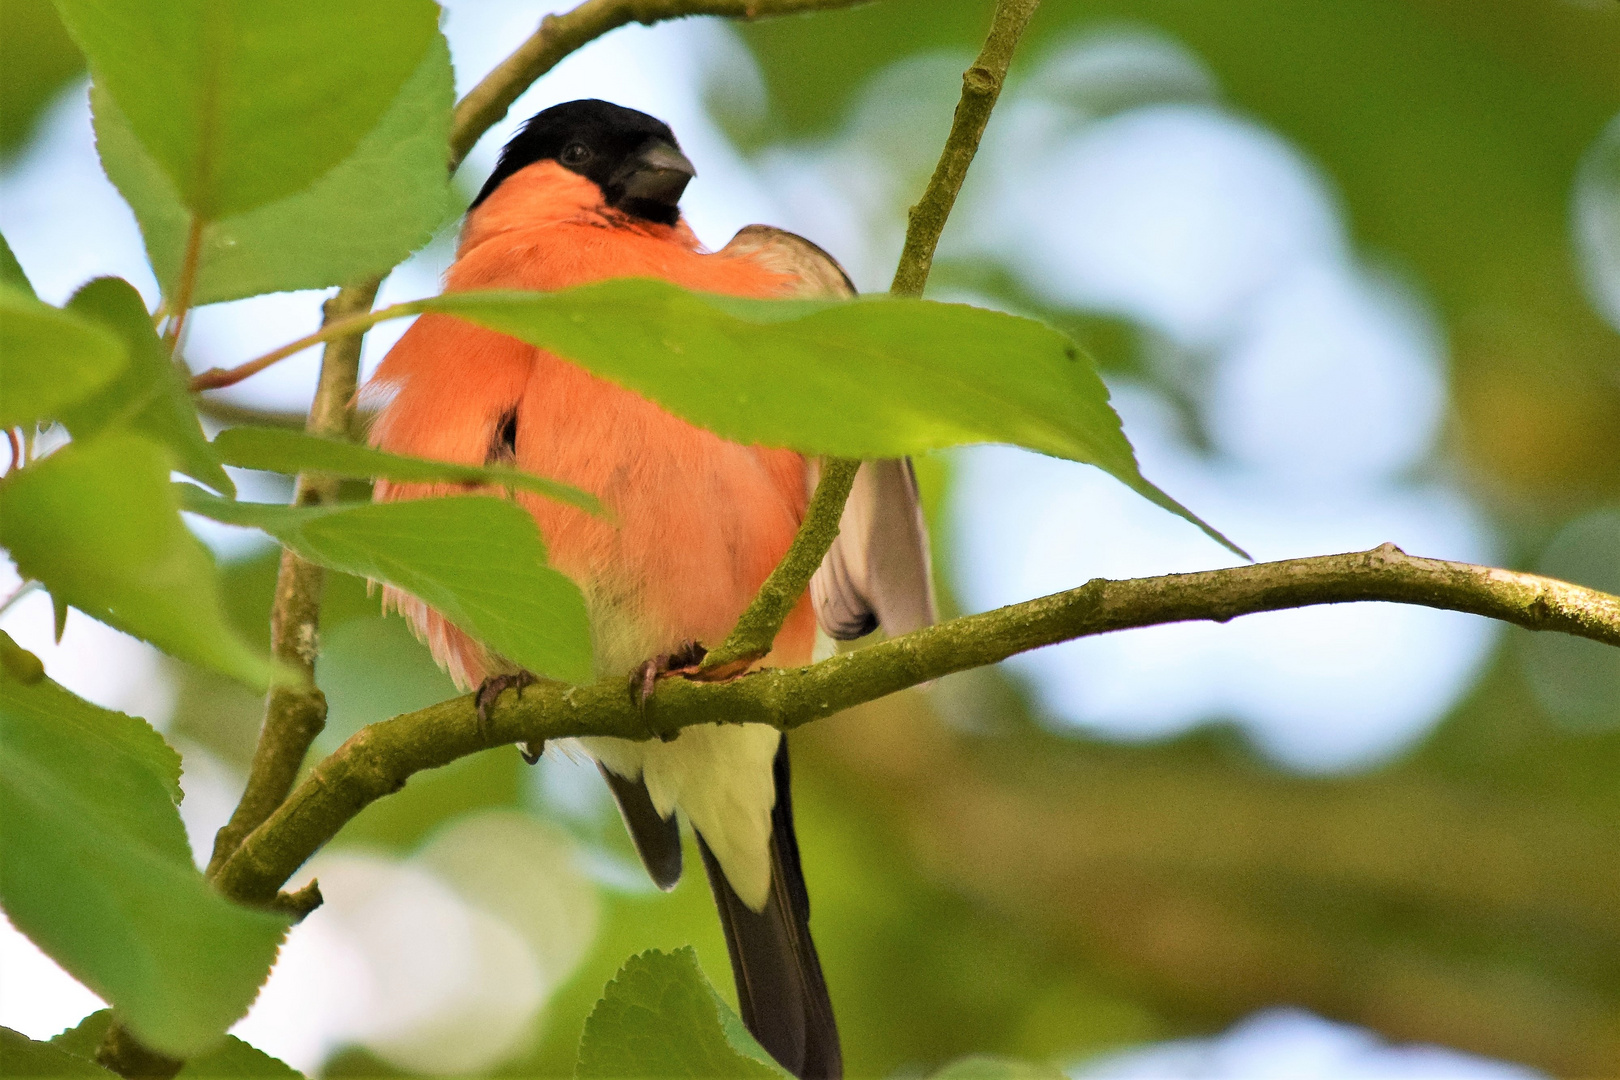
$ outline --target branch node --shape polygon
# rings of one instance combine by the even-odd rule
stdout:
[[[293,892],[279,892],[268,906],[273,910],[293,916],[295,923],[300,922],[325,902],[317,882],[312,880],[309,884]]]
[[[963,75],[964,92],[976,95],[982,95],[996,92],[999,88],[999,81],[994,73],[984,66],[976,64],[967,69]]]

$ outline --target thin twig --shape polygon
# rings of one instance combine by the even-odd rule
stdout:
[[[2,616],[18,602],[42,586],[40,580],[31,578],[23,581],[10,592],[0,603],[0,616]]]
[[[778,631],[804,594],[807,586],[838,534],[840,517],[854,482],[860,462],[848,459],[828,459],[823,465],[821,475],[791,547],[776,566],[724,642],[705,656],[698,671],[705,678],[724,678],[738,674],[769,653]]]
[[[457,103],[451,144],[453,171],[485,131],[505,117],[509,108],[528,87],[570,53],[611,30],[633,22],[649,25],[673,19],[703,15],[747,19],[755,19],[848,7],[867,0],[587,0],[564,14],[545,16],[538,30]]]
[[[891,289],[892,296],[921,297],[930,270],[934,250],[974,156],[1018,42],[1040,0],[998,0],[987,39],[976,62],[964,73],[962,94],[947,141],[922,199],[910,211],[905,243]],[[705,656],[699,672],[708,679],[737,674],[768,653],[775,638],[838,535],[840,520],[860,462],[843,459],[827,459],[795,540],[724,642]]]
[[[263,903],[272,897],[293,872],[366,805],[402,787],[409,776],[491,747],[580,736],[667,737],[690,725],[717,722],[765,724],[786,730],[951,673],[992,664],[1018,653],[1068,640],[1126,629],[1197,620],[1224,622],[1241,615],[1324,604],[1385,601],[1474,613],[1532,629],[1563,632],[1620,647],[1620,597],[1538,575],[1411,556],[1390,544],[1368,551],[1241,566],[1222,570],[1117,581],[1096,579],[1079,588],[945,623],[798,669],[765,669],[725,683],[669,679],[643,708],[625,695],[622,678],[579,687],[545,681],[500,699],[482,722],[471,694],[364,728],[318,766],[267,822],[247,838],[218,875],[230,895]]]
[[[358,336],[381,321],[418,314],[421,306],[415,302],[393,305],[375,312],[354,306],[360,295],[368,290],[373,300],[381,282],[381,278],[339,291],[333,302],[348,314],[341,318],[325,322],[319,330],[230,369],[213,368],[194,376],[188,384],[192,392],[222,388],[234,385],[280,361],[321,343],[330,343],[348,337],[358,340]]]
[[[928,277],[938,241],[960,190],[1000,92],[1016,46],[1038,6],[1040,0],[999,0],[985,44],[974,64],[964,72],[962,94],[954,115],[951,131],[922,199],[910,209],[905,244],[890,290],[896,296],[921,297]]]

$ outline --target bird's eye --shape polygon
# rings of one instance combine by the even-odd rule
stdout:
[[[565,146],[560,157],[562,163],[569,166],[576,166],[585,162],[591,155],[591,151],[583,143],[575,142]]]

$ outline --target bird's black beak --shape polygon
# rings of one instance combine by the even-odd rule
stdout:
[[[633,154],[610,180],[608,186],[614,205],[639,216],[672,224],[678,216],[678,203],[688,183],[695,175],[695,168],[676,146],[662,139],[652,138]]]

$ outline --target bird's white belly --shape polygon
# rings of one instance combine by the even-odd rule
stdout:
[[[771,818],[776,796],[772,764],[782,733],[765,725],[716,723],[687,727],[672,741],[590,737],[568,740],[621,777],[642,779],[658,812],[666,818],[678,810],[703,837],[740,898],[755,911],[763,908],[769,894]],[[598,671],[606,677],[621,676],[628,680],[634,667],[671,643],[653,640],[633,614],[605,608],[599,590],[585,590],[591,611]]]
[[[665,817],[679,810],[707,842],[737,894],[751,909],[763,909],[770,889],[770,858],[771,814],[776,797],[772,764],[782,734],[774,728],[756,724],[706,724],[685,728],[676,739],[638,741],[599,737],[575,740],[588,754],[619,775],[642,779],[658,812]]]

